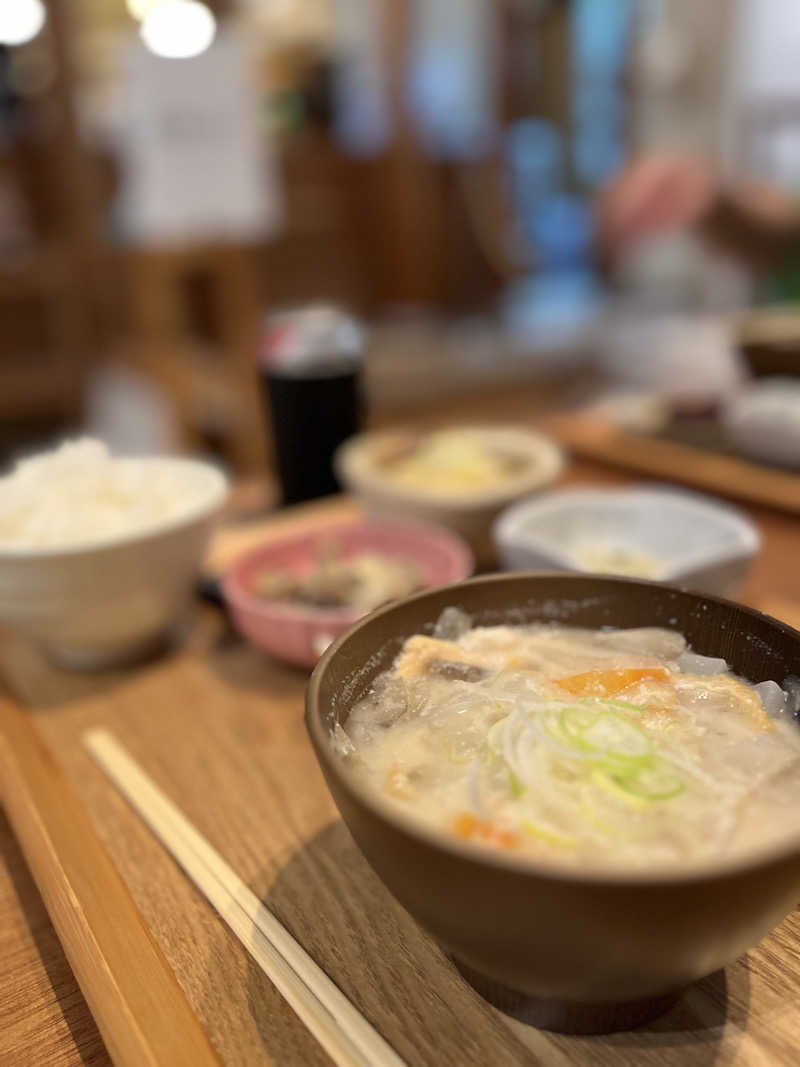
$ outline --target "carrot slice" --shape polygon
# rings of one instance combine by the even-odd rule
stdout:
[[[481,819],[468,812],[464,812],[455,820],[454,829],[456,834],[466,840],[478,841],[492,846],[509,849],[517,847],[520,843],[521,839],[519,834],[494,824],[488,820]]]
[[[645,679],[664,680],[669,678],[668,670],[660,667],[647,667],[607,670],[594,670],[560,679],[555,683],[575,696],[603,697],[612,696],[619,693],[630,686]]]

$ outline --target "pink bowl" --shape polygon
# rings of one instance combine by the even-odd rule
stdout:
[[[423,588],[431,588],[463,579],[472,574],[474,562],[471,552],[461,539],[443,528],[415,523],[376,520],[332,525],[310,533],[293,536],[260,546],[246,553],[237,560],[223,578],[222,591],[230,613],[238,630],[255,645],[280,659],[302,666],[312,667],[328,644],[360,618],[358,611],[300,606],[260,597],[250,591],[255,577],[263,568],[287,569],[300,572],[313,565],[323,544],[335,539],[338,551],[346,558],[368,551],[413,562],[421,570]]]

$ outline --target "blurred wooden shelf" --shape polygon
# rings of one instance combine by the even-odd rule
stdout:
[[[38,293],[46,294],[62,286],[66,283],[75,284],[70,271],[70,261],[59,244],[52,243],[29,247],[0,255],[0,299]]]
[[[21,358],[0,360],[0,416],[5,418],[76,414],[80,404],[81,376],[69,360],[58,360],[50,354],[31,354]]]

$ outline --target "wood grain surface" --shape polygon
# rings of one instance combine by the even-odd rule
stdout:
[[[68,674],[46,664],[31,646],[12,636],[0,641],[0,673],[58,756],[157,941],[221,1057],[230,1065],[280,1064],[295,1067],[329,1062],[266,979],[83,750],[80,736],[91,726],[109,729],[410,1065],[597,1065],[671,1067],[794,1065],[800,1038],[800,913],[796,912],[746,957],[688,990],[677,1006],[659,1021],[632,1033],[588,1038],[551,1036],[525,1024],[525,1003],[493,1002],[480,994],[383,888],[354,845],[334,808],[307,742],[302,717],[306,674],[270,661],[237,639],[219,611],[198,606],[182,646],[136,671],[90,676]],[[105,1064],[108,1057],[70,975],[5,823],[0,823],[0,1065]],[[800,620],[800,574],[795,564],[800,524],[788,516],[754,510],[765,543],[744,598]],[[344,517],[356,513],[348,501],[332,501],[281,519],[281,523]],[[616,483],[623,478],[582,463],[571,471],[569,482]],[[224,532],[212,558],[224,557],[228,534]],[[233,534],[237,547],[253,531],[240,529]]]
[[[106,1044],[119,1067],[219,1067],[220,1063],[119,875],[99,841],[85,811],[29,716],[14,702],[0,696],[0,791],[4,808],[66,954]]]

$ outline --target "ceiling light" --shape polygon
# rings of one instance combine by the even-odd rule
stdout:
[[[12,46],[25,44],[35,38],[44,25],[47,15],[46,9],[41,0],[5,0],[0,6],[0,44]]]
[[[141,37],[148,49],[156,55],[167,58],[191,58],[204,52],[213,42],[216,31],[216,21],[209,8],[196,0],[166,0],[149,12],[142,22]]]

